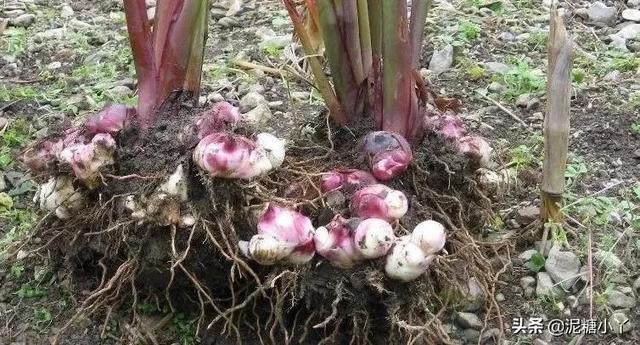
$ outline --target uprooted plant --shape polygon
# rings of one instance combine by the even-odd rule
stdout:
[[[229,102],[219,102],[204,110],[197,106],[207,29],[209,0],[159,0],[153,24],[148,21],[144,0],[125,0],[125,11],[138,82],[138,107],[111,105],[81,124],[67,125],[59,134],[35,143],[25,152],[24,161],[42,182],[36,197],[39,207],[48,214],[38,231],[50,231],[45,247],[57,247],[69,264],[89,255],[102,275],[92,294],[83,301],[77,313],[105,312],[107,321],[113,308],[128,298],[133,301],[133,324],[143,326],[134,308],[139,299],[164,299],[171,311],[196,306],[199,313],[197,333],[224,332],[240,341],[249,332],[271,343],[337,340],[342,328],[355,343],[379,336],[389,339],[448,342],[437,316],[452,305],[462,303],[472,281],[487,296],[492,296],[496,274],[486,255],[505,244],[477,244],[469,231],[481,229],[490,212],[490,201],[468,172],[489,165],[491,149],[483,138],[466,135],[455,101],[434,97],[416,71],[428,1],[414,1],[409,23],[406,1],[316,1],[307,0],[308,11],[322,34],[334,85],[325,77],[321,58],[308,57],[318,86],[336,123],[342,127],[365,122],[368,114],[376,125],[356,134],[362,136],[359,145],[332,136],[328,125],[326,138],[300,139],[291,145],[269,133],[254,133],[247,128],[243,115]],[[293,2],[286,0],[287,8],[307,54],[317,53],[318,37],[311,38]],[[497,304],[488,297],[487,316],[496,314]],[[332,322],[336,332],[327,332]]]

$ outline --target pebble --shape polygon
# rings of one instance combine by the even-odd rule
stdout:
[[[555,285],[550,276],[550,275],[545,272],[538,272],[537,277],[536,296],[540,297],[545,296],[556,296],[560,294],[560,289]]]
[[[603,24],[610,25],[614,24],[616,19],[617,13],[617,9],[614,7],[608,7],[603,2],[597,1],[590,6],[586,13],[590,21]]]
[[[226,10],[220,8],[214,7],[210,10],[212,18],[218,20],[224,18],[226,15]]]
[[[516,211],[515,220],[522,225],[528,225],[540,218],[540,211],[539,207],[535,206],[528,206],[519,209]]]
[[[501,40],[507,42],[512,41],[516,38],[514,34],[510,32],[505,32],[507,31],[500,33],[498,37]]]
[[[263,95],[257,92],[253,91],[247,93],[240,101],[239,106],[241,112],[246,112],[257,107],[258,105],[264,104],[268,106],[268,102]]]
[[[527,93],[526,93],[518,96],[515,103],[517,107],[526,108],[528,105],[531,99],[531,95]]]
[[[225,99],[223,95],[219,93],[212,93],[214,94],[210,94],[207,96],[207,100],[210,102],[220,102],[225,101]]]
[[[6,187],[6,182],[3,174],[0,171],[0,192],[2,192],[6,190],[7,186]]]
[[[487,89],[492,92],[499,93],[503,92],[505,90],[505,86],[498,82],[492,82],[492,83],[488,85]]]
[[[518,257],[522,262],[526,262],[530,260],[534,255],[538,253],[539,252],[535,249],[529,249],[520,254]]]
[[[237,19],[230,17],[222,17],[218,22],[218,24],[224,28],[228,28],[235,27],[240,25],[240,23]]]
[[[50,63],[46,66],[46,69],[50,70],[54,70],[58,69],[62,67],[62,63],[59,61],[54,61]]]
[[[622,12],[622,17],[623,19],[636,22],[640,22],[640,10],[636,9],[627,9]]]
[[[625,39],[635,39],[639,37],[640,35],[640,24],[632,24],[624,27],[617,33],[614,35]]]
[[[63,39],[66,34],[66,29],[64,28],[54,28],[56,29],[51,29],[41,32],[37,33],[34,35],[34,39],[41,41],[49,40],[54,39]]]
[[[10,20],[10,24],[17,27],[22,27],[26,28],[30,26],[35,22],[36,18],[37,17],[33,14],[23,14],[19,16]]]
[[[119,85],[111,88],[112,89],[107,90],[107,95],[113,100],[121,100],[123,99],[131,96],[133,92],[129,87],[123,85]]]
[[[73,16],[74,15],[74,11],[72,7],[67,4],[63,4],[61,11],[61,17],[64,18],[69,18]]]
[[[553,247],[550,252],[545,264],[545,269],[554,282],[559,283],[564,290],[568,290],[576,281],[579,277],[578,275],[581,266],[579,258],[573,253],[560,251],[558,247]]]
[[[431,60],[429,64],[429,69],[433,74],[438,75],[448,70],[452,66],[453,62],[453,46],[447,45],[439,50],[434,51]]]
[[[268,103],[260,103],[258,106],[247,112],[242,115],[243,117],[248,123],[256,125],[261,125],[265,123],[274,116],[273,115],[269,107]]]
[[[475,277],[473,277],[468,280],[467,285],[467,290],[466,303],[463,311],[470,312],[474,312],[480,309],[484,304],[485,300],[485,296],[483,291],[480,285]]]
[[[612,307],[617,308],[631,308],[635,307],[636,303],[635,297],[628,296],[621,292],[616,290],[613,290],[607,294],[607,304]]]
[[[462,337],[466,340],[471,342],[475,342],[479,339],[480,335],[480,332],[477,330],[468,328],[463,331],[463,333]]]
[[[509,67],[505,64],[504,63],[496,62],[490,61],[492,62],[488,62],[484,63],[485,68],[489,71],[493,73],[502,74],[508,71]]]
[[[504,295],[505,294],[500,293],[496,294],[495,298],[497,302],[502,302],[506,300],[504,299],[506,299]]]
[[[473,313],[463,312],[456,312],[456,319],[458,324],[464,328],[469,328],[473,329],[478,330],[482,329],[483,323],[477,315]]]
[[[525,276],[520,279],[520,286],[524,289],[525,289],[532,286],[536,283],[536,279],[533,277],[529,276]]]
[[[634,328],[634,322],[630,320],[628,316],[624,312],[618,311],[612,314],[609,318],[609,324],[611,329],[614,333],[619,334],[626,333]]]

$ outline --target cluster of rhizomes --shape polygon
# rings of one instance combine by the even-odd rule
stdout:
[[[320,191],[326,194],[338,191],[349,200],[349,218],[342,214],[336,214],[329,224],[315,228],[309,218],[294,210],[281,206],[269,204],[257,223],[258,233],[248,241],[239,241],[239,247],[244,255],[263,265],[272,265],[278,263],[302,264],[311,260],[316,253],[336,267],[347,269],[361,261],[384,258],[386,275],[394,280],[407,281],[414,280],[424,274],[435,255],[445,247],[446,233],[443,225],[433,220],[427,220],[418,224],[410,234],[398,237],[393,227],[398,227],[400,219],[407,213],[409,206],[408,198],[401,192],[381,183],[392,180],[408,169],[413,157],[410,145],[403,137],[395,133],[384,131],[374,131],[365,136],[361,144],[361,152],[365,157],[371,172],[355,169],[338,169],[323,175],[320,180]],[[425,127],[427,132],[438,136],[461,155],[466,156],[475,167],[487,167],[490,160],[491,148],[484,139],[474,136],[466,136],[462,122],[454,113],[425,117]]]
[[[30,169],[37,173],[46,173],[57,167],[63,171],[70,168],[79,184],[69,175],[64,173],[51,177],[48,182],[41,185],[35,199],[42,210],[51,212],[63,220],[85,207],[87,197],[83,189],[93,190],[106,182],[103,174],[116,160],[116,143],[114,137],[136,120],[136,109],[121,105],[110,105],[80,126],[71,127],[65,131],[63,136],[45,140],[26,150],[23,159]],[[199,114],[192,127],[184,132],[194,132],[199,141],[193,152],[193,162],[212,177],[248,179],[264,174],[278,167],[283,163],[285,152],[285,142],[268,133],[262,133],[248,137],[234,133],[236,126],[242,122],[242,116],[237,108],[226,102],[220,102]],[[122,205],[131,212],[131,217],[142,222],[151,222],[162,225],[173,224],[187,226],[193,223],[193,216],[180,214],[181,203],[187,201],[187,180],[184,167],[178,164],[174,173],[169,176],[149,195],[128,195]]]

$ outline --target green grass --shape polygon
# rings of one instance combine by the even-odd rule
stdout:
[[[481,30],[479,25],[469,21],[464,20],[459,22],[458,27],[458,33],[457,37],[459,41],[466,42],[470,42],[475,40],[479,38]]]
[[[495,81],[503,83],[506,87],[506,89],[501,96],[507,100],[513,100],[522,94],[538,92],[544,90],[546,83],[544,73],[540,70],[530,68],[527,62],[520,62],[514,66],[503,74],[494,76]]]
[[[27,34],[25,28],[19,28],[9,27],[4,31],[3,38],[0,45],[1,49],[0,50],[12,57],[17,57],[26,50],[27,42]]]
[[[180,345],[192,345],[196,344],[196,339],[195,332],[196,330],[194,321],[187,318],[187,316],[179,312],[174,318],[169,330],[170,334],[174,336],[176,341]]]
[[[605,66],[606,70],[610,72],[611,71],[616,70],[622,72],[632,72],[640,70],[640,57],[633,55],[621,53],[611,53],[611,58]]]

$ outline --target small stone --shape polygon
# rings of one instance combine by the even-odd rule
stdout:
[[[244,119],[250,124],[259,125],[265,124],[267,121],[273,117],[273,115],[269,107],[268,103],[261,103],[256,107],[242,115]]]
[[[540,218],[540,211],[539,207],[535,206],[528,206],[518,209],[516,212],[515,219],[522,225],[528,225]]]
[[[494,73],[501,74],[505,73],[509,68],[506,64],[498,62],[496,62],[490,61],[492,62],[488,62],[484,63],[485,68],[490,72]]]
[[[490,340],[497,341],[497,340],[500,336],[501,331],[497,328],[492,328],[487,330],[481,334],[481,343],[491,343]]]
[[[480,309],[483,305],[485,301],[485,296],[483,291],[480,285],[475,277],[473,277],[468,280],[467,285],[467,290],[466,303],[463,311],[470,312],[474,312]]]
[[[611,329],[614,333],[619,334],[626,333],[634,328],[634,324],[624,312],[618,311],[612,314],[609,318],[609,324]]]
[[[4,174],[0,172],[0,192],[4,192],[6,189],[6,183],[5,179]]]
[[[211,14],[212,18],[218,20],[225,17],[226,15],[226,10],[220,8],[214,7],[211,10]]]
[[[36,18],[37,17],[33,14],[23,14],[19,16],[10,20],[10,24],[16,27],[22,27],[26,28],[30,26],[35,22]]]
[[[525,276],[520,279],[520,286],[524,289],[525,289],[532,286],[536,283],[536,279],[533,277],[529,276]]]
[[[630,39],[632,40],[637,38],[640,37],[640,24],[632,24],[624,27],[617,33],[614,35],[625,39]]]
[[[228,28],[235,27],[240,25],[240,22],[236,19],[232,17],[222,17],[218,22],[218,24],[224,28]]]
[[[309,92],[301,91],[293,91],[295,92],[291,92],[291,97],[296,100],[299,101],[307,101],[309,98],[311,94]]]
[[[504,31],[506,32],[503,32],[498,35],[498,39],[499,39],[506,42],[512,41],[515,39],[515,35],[513,33]]]
[[[434,51],[431,60],[429,64],[429,69],[433,74],[438,75],[448,70],[452,66],[453,62],[453,46],[447,44],[445,47],[439,50]]]
[[[475,342],[478,340],[480,336],[480,332],[477,330],[468,328],[463,331],[463,333],[462,337],[466,340],[471,342]]]
[[[605,75],[604,79],[608,81],[617,81],[621,80],[622,74],[621,72],[617,70],[614,70]]]
[[[41,32],[37,33],[34,35],[34,39],[39,41],[41,42],[46,40],[57,39],[63,39],[66,34],[66,29],[64,28],[54,28],[56,29],[51,29]]]
[[[528,288],[524,289],[524,293],[523,293],[526,298],[530,298],[533,297],[535,290],[533,287],[526,287]]]
[[[74,11],[72,7],[67,4],[63,4],[61,11],[61,17],[64,18],[69,18],[73,16],[74,15]]]
[[[560,251],[558,247],[553,247],[550,252],[545,264],[545,269],[554,282],[559,283],[564,290],[568,290],[576,281],[579,277],[578,274],[581,266],[579,258],[573,253]]]
[[[515,103],[517,107],[526,108],[531,98],[531,95],[527,93],[526,93],[518,96]]]
[[[617,308],[631,308],[635,307],[636,303],[635,298],[628,296],[621,292],[616,290],[613,290],[607,294],[607,304],[612,307]]]
[[[497,302],[501,302],[505,301],[505,297],[504,294],[501,293],[497,293],[495,297],[495,298]]]
[[[464,328],[469,328],[479,330],[483,328],[483,323],[477,315],[473,313],[463,312],[456,312],[456,319],[459,325]]]
[[[126,86],[122,85],[118,85],[113,87],[106,92],[108,96],[109,97],[113,100],[121,100],[126,98],[132,96],[133,92],[131,89]]]
[[[586,13],[590,21],[597,23],[605,24],[610,25],[614,24],[617,16],[617,11],[615,7],[608,7],[603,3],[599,1],[593,3]]]
[[[536,296],[540,297],[547,296],[557,296],[561,293],[559,287],[555,286],[549,274],[545,272],[538,272],[537,277]]]
[[[246,112],[250,110],[255,108],[260,105],[266,105],[268,108],[268,102],[263,95],[257,92],[249,92],[240,100],[239,107],[241,112]]]
[[[46,66],[46,69],[50,70],[54,70],[58,69],[62,67],[62,63],[59,61],[54,61],[50,63]]]
[[[594,258],[599,262],[604,264],[606,268],[617,268],[621,267],[623,263],[622,262],[615,254],[609,251],[599,250],[597,250],[594,255]]]
[[[17,260],[21,260],[25,259],[28,255],[28,252],[23,250],[19,250],[17,254],[16,253],[16,258]]]
[[[492,92],[497,93],[501,93],[506,89],[505,86],[498,82],[493,82],[488,85],[487,89]]]
[[[518,257],[522,262],[526,262],[530,260],[532,257],[538,253],[539,253],[538,250],[534,249],[529,249],[519,255]]]
[[[627,9],[622,12],[622,17],[623,19],[636,22],[640,22],[640,10],[636,9]]]
[[[207,96],[207,100],[210,102],[221,102],[225,101],[224,95],[223,97],[222,94],[218,93],[212,93],[214,94],[210,94]]]

